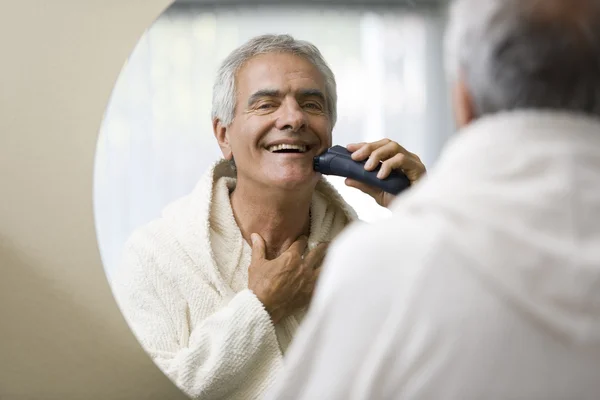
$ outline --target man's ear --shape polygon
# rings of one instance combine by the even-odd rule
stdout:
[[[219,119],[213,119],[213,131],[223,155],[224,159],[231,160],[233,156],[229,140],[229,131],[228,127],[223,124]]]
[[[476,117],[475,109],[472,96],[464,78],[464,74],[460,74],[459,79],[456,80],[453,87],[453,104],[455,119],[457,125],[459,129],[471,123]]]

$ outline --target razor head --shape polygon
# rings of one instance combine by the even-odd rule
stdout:
[[[313,169],[318,172],[325,174],[331,174],[328,172],[329,163],[333,158],[338,157],[343,157],[352,160],[351,156],[351,152],[344,147],[339,145],[335,145],[319,155],[315,156],[313,159]]]
[[[351,155],[352,153],[344,147],[339,145],[336,145],[327,150],[329,152],[336,155],[343,156],[351,158]]]

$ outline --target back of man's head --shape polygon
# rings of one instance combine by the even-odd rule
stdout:
[[[452,5],[446,45],[448,68],[453,79],[462,80],[470,95],[473,117],[513,110],[532,109],[569,111],[600,116],[600,0],[454,0]]]

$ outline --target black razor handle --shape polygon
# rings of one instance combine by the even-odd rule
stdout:
[[[344,177],[377,187],[388,193],[395,195],[410,187],[411,183],[407,176],[402,172],[394,169],[386,179],[380,179],[376,176],[381,167],[379,165],[374,171],[367,171],[364,167],[367,160],[361,162],[351,159],[351,152],[342,146],[337,145],[330,148],[320,155],[315,157],[313,161],[313,166],[314,170],[325,175],[331,175]]]

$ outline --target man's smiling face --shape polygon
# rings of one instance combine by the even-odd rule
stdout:
[[[246,179],[262,186],[296,189],[316,184],[320,176],[313,171],[312,158],[331,146],[331,122],[327,108],[325,82],[323,77],[317,68],[304,58],[290,53],[269,53],[256,56],[249,60],[239,71],[236,78],[237,99],[234,121],[225,129],[225,134],[218,138],[225,158],[234,158],[237,168],[238,179]]]

